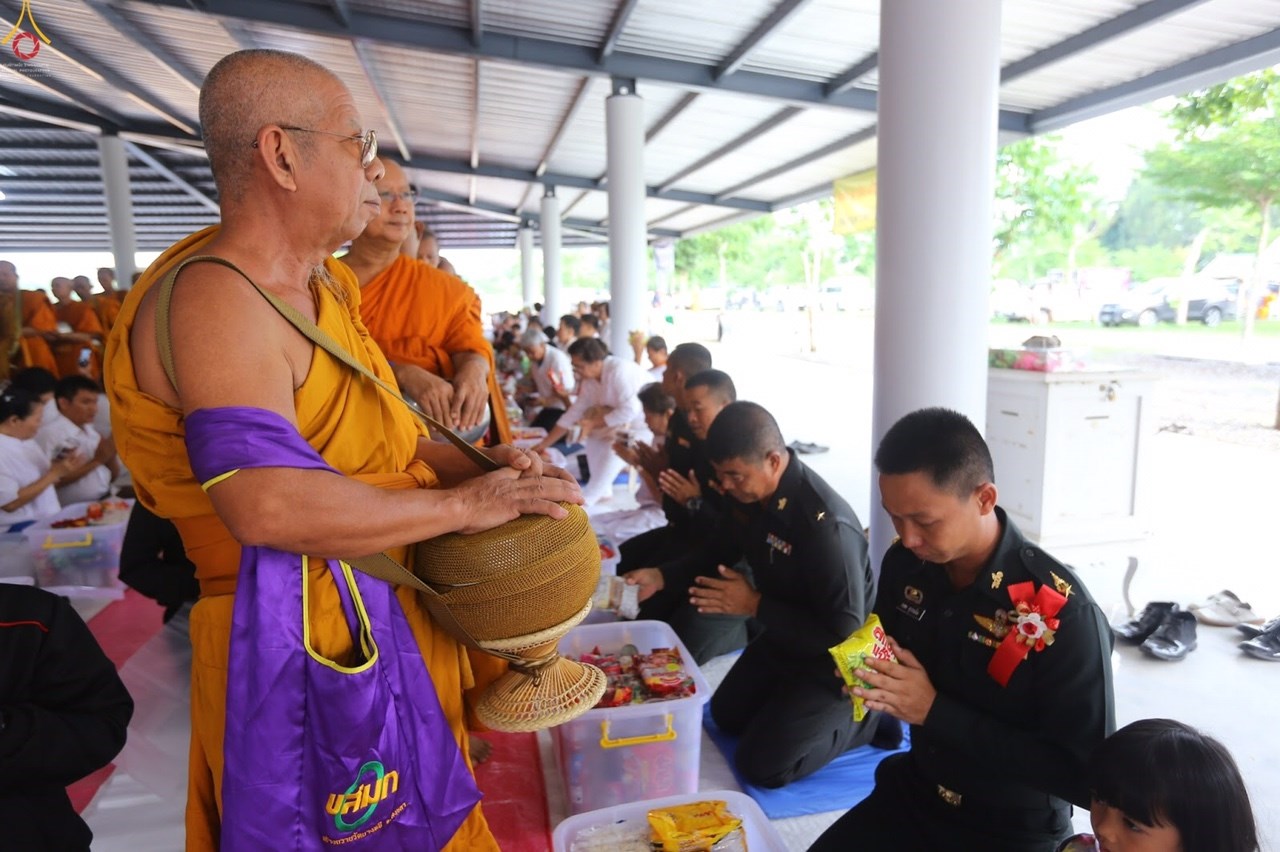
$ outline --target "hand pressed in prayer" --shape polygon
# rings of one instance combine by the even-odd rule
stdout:
[[[701,576],[695,578],[696,586],[689,588],[690,602],[700,613],[756,616],[762,595],[753,588],[742,574],[723,565],[719,565],[718,569],[723,579]]]
[[[449,420],[456,428],[464,430],[473,428],[481,423],[489,396],[487,382],[487,375],[482,368],[473,368],[469,364],[458,371],[452,382],[453,393],[450,405]]]
[[[703,495],[694,471],[690,470],[687,477],[682,475],[671,469],[667,469],[658,474],[658,482],[663,493],[682,505],[693,499],[699,498]]]
[[[857,669],[853,673],[873,688],[854,687],[851,691],[854,695],[864,698],[868,709],[885,711],[896,718],[911,725],[923,725],[937,694],[925,670],[916,657],[890,637],[888,641],[898,662],[866,658],[865,668]]]

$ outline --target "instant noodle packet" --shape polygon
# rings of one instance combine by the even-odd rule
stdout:
[[[652,849],[665,852],[747,852],[741,819],[730,812],[725,801],[712,800],[651,810],[647,814],[651,832],[650,837]]]
[[[828,649],[845,683],[851,688],[871,686],[855,676],[854,669],[866,668],[865,659],[870,658],[897,662],[888,641],[887,636],[877,615],[872,613],[867,618],[863,625],[839,644]],[[854,721],[862,721],[867,715],[864,699],[852,695]]]

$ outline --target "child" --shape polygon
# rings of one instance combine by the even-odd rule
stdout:
[[[1098,845],[1090,846],[1085,835],[1063,843],[1061,850],[1084,850],[1100,848],[1104,852],[1256,852],[1259,846],[1248,794],[1234,760],[1221,743],[1180,722],[1163,718],[1136,721],[1107,738],[1095,751],[1090,762],[1093,801],[1091,811],[1092,824]]]

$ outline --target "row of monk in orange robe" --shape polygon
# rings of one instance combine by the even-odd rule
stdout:
[[[101,356],[103,343],[119,312],[125,293],[116,290],[114,271],[109,268],[98,269],[98,280],[103,290],[96,293],[87,276],[53,278],[50,286],[54,302],[41,290],[20,290],[17,269],[11,261],[0,261],[0,358],[0,380],[7,378],[11,370],[29,367],[41,367],[60,377],[80,374],[101,382]]]

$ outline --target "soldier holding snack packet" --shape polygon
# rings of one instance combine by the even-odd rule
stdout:
[[[962,414],[937,408],[917,411],[899,420],[885,435],[875,456],[882,502],[901,538],[884,555],[875,609],[897,662],[869,655],[851,673],[866,685],[852,687],[852,696],[911,725],[911,750],[885,759],[877,769],[875,790],[824,833],[810,850],[1007,850],[1052,852],[1071,831],[1071,806],[1090,807],[1086,765],[1090,753],[1114,728],[1109,629],[1103,615],[1072,571],[1027,541],[998,505],[991,454],[977,429]]]

